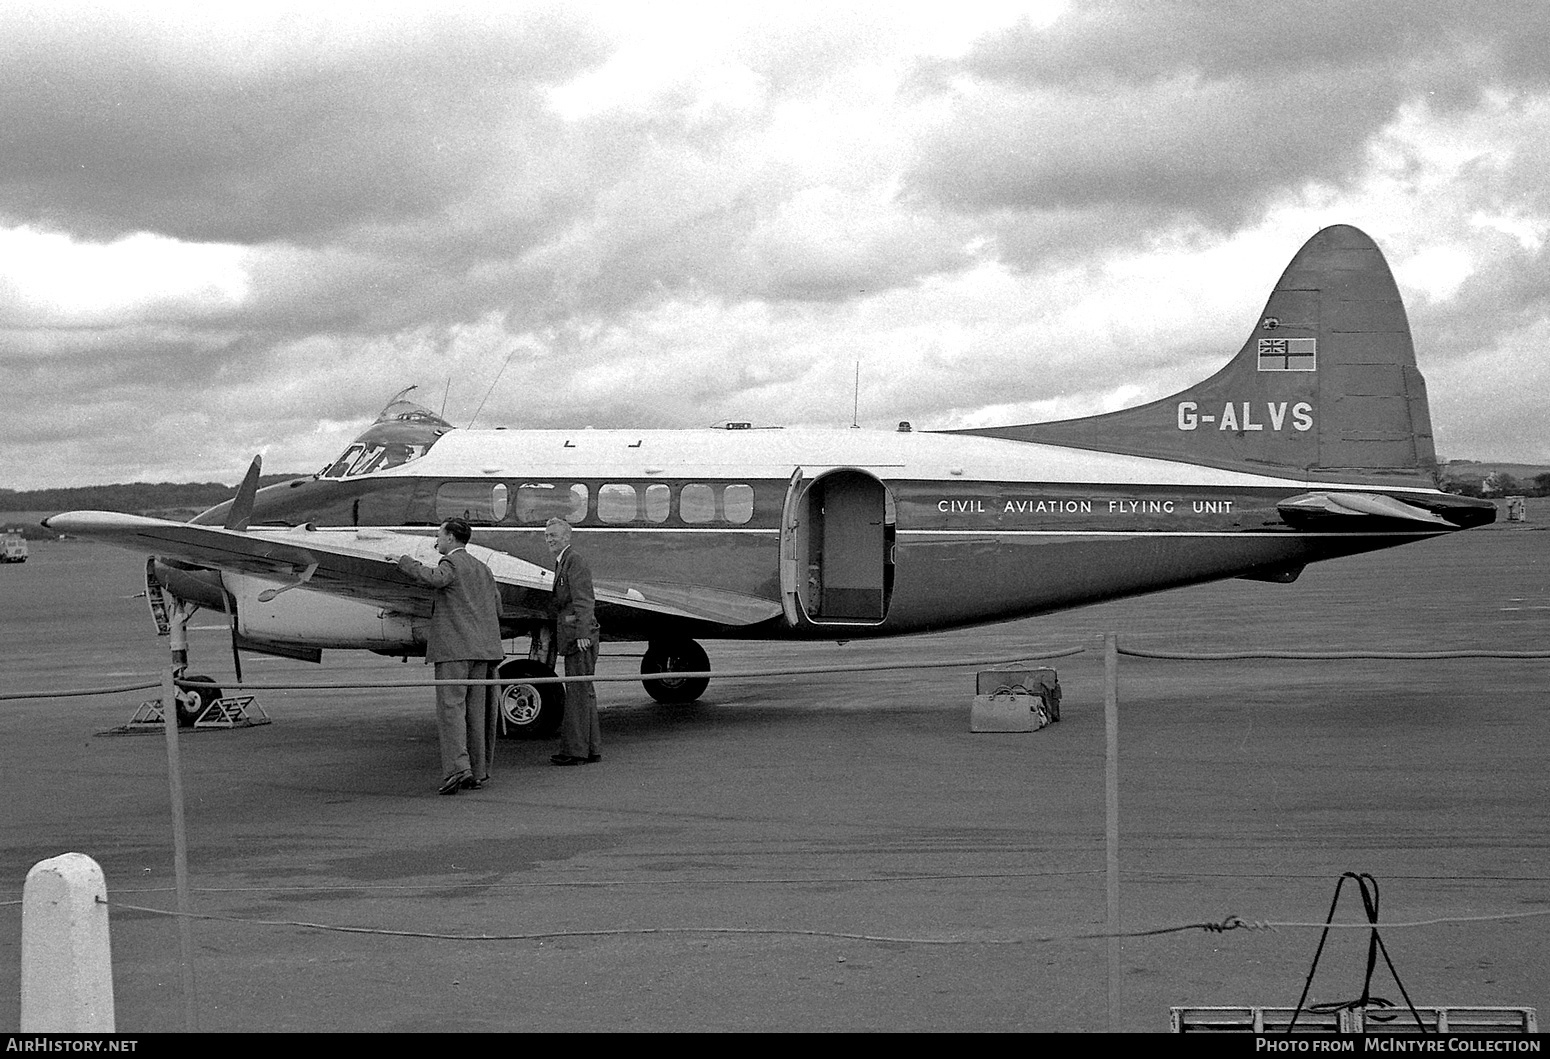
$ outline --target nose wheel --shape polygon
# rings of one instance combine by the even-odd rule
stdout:
[[[201,675],[179,677],[180,684],[176,694],[176,707],[177,723],[180,728],[191,728],[210,704],[223,697],[223,691],[213,683],[212,678]],[[200,682],[200,686],[196,687],[181,685],[181,681]]]

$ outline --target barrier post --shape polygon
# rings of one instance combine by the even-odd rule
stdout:
[[[1122,980],[1122,949],[1119,863],[1119,815],[1118,670],[1117,633],[1104,634],[1106,764],[1105,775],[1106,819],[1106,872],[1108,948],[1108,1032],[1119,1032]]]
[[[114,1033],[115,1027],[108,915],[104,875],[99,865],[90,857],[73,851],[35,864],[24,882],[21,952],[20,1032],[25,1033]]]
[[[162,684],[163,724],[166,743],[173,832],[175,881],[178,915],[181,974],[186,1032],[197,1032],[197,1014],[194,991],[193,946],[190,907],[183,792],[180,765],[175,670],[170,666],[163,671]],[[186,614],[180,614],[173,621],[186,620]]]

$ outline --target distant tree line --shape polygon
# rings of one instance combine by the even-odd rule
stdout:
[[[42,511],[99,510],[137,514],[186,509],[201,511],[232,498],[237,486],[213,483],[137,483],[23,491],[0,488],[0,511]],[[262,475],[258,481],[261,486],[290,480],[302,476],[297,474]]]
[[[1480,497],[1494,497],[1515,496],[1538,497],[1550,495],[1550,473],[1539,474],[1530,479],[1522,480],[1502,472],[1493,472],[1480,480],[1458,479],[1446,481],[1443,485],[1445,491],[1465,496]]]

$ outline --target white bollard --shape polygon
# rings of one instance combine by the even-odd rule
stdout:
[[[112,1033],[115,1029],[108,913],[104,875],[99,865],[87,855],[71,852],[37,863],[29,872],[24,885],[21,960],[20,1032]]]

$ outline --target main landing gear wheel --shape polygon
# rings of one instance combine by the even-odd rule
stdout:
[[[178,686],[175,694],[177,723],[179,728],[192,728],[199,717],[210,704],[222,697],[222,690],[214,685],[211,677],[202,675],[179,677],[180,681],[198,682],[203,686],[195,687]]]
[[[564,711],[564,689],[562,684],[526,684],[522,678],[556,676],[552,669],[535,660],[515,659],[500,665],[498,678],[512,682],[499,687],[498,707],[500,715],[500,731],[504,736],[519,738],[539,738],[551,736],[558,730]]]
[[[669,672],[704,672],[709,670],[708,655],[696,641],[686,640],[656,641],[650,643],[642,659],[640,671],[643,676]],[[693,702],[703,694],[709,683],[708,677],[695,677],[642,681],[647,692],[656,702],[677,704]]]

